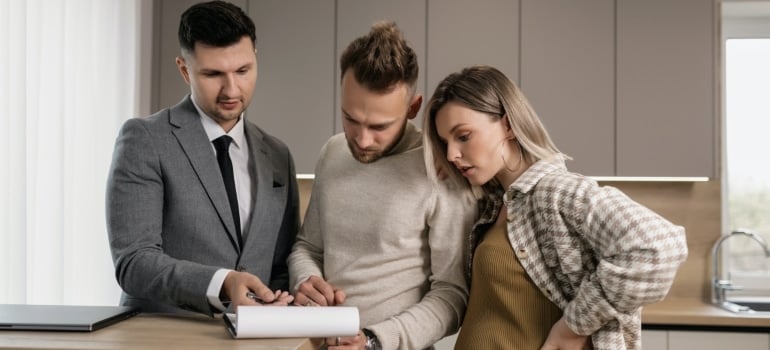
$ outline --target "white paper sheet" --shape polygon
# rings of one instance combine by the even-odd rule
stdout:
[[[259,306],[239,306],[236,314],[225,314],[231,334],[236,338],[278,338],[354,336],[359,330],[359,313],[356,307],[335,306],[331,307]]]

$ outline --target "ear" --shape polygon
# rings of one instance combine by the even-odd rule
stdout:
[[[503,115],[500,120],[505,131],[507,140],[514,140],[515,136],[510,125],[510,122],[507,116],[508,115]]]
[[[409,105],[409,111],[408,109],[407,119],[414,119],[419,111],[423,100],[422,95],[418,94],[416,94],[412,100]]]
[[[176,64],[180,73],[187,84],[189,85],[190,83],[189,71],[185,60],[182,56],[177,56],[176,59]]]

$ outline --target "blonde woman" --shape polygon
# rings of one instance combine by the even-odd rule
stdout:
[[[447,76],[438,86],[428,104],[424,121],[425,156],[429,174],[436,174],[436,166],[446,170],[450,181],[457,182],[474,191],[479,199],[480,216],[469,235],[466,256],[466,277],[470,284],[470,301],[456,345],[456,349],[641,349],[641,306],[664,298],[687,251],[684,230],[627,197],[614,187],[599,187],[595,181],[567,170],[563,161],[568,158],[557,149],[533,109],[517,86],[496,68],[477,65]]]

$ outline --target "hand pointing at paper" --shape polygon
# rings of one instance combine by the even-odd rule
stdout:
[[[230,271],[225,278],[221,290],[224,295],[230,300],[233,307],[241,305],[264,305],[268,304],[272,305],[285,306],[292,302],[295,299],[286,291],[276,290],[275,292],[271,290],[256,276],[246,272]],[[249,293],[254,296],[249,297]]]
[[[295,305],[304,306],[331,306],[340,305],[344,303],[346,297],[344,291],[341,290],[334,287],[322,278],[313,274],[298,287],[295,299]]]

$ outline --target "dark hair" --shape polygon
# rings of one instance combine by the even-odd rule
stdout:
[[[256,45],[255,24],[242,9],[235,5],[224,1],[210,1],[196,4],[187,9],[181,16],[178,33],[179,44],[182,50],[192,53],[197,42],[217,47],[224,47],[236,43],[244,36],[249,36],[253,45]]]
[[[373,25],[369,33],[356,39],[347,46],[340,59],[341,76],[342,78],[348,69],[352,69],[356,80],[361,84],[371,90],[379,92],[390,90],[395,84],[405,82],[413,92],[418,75],[419,68],[415,52],[407,43],[402,34],[394,22],[378,22]]]

